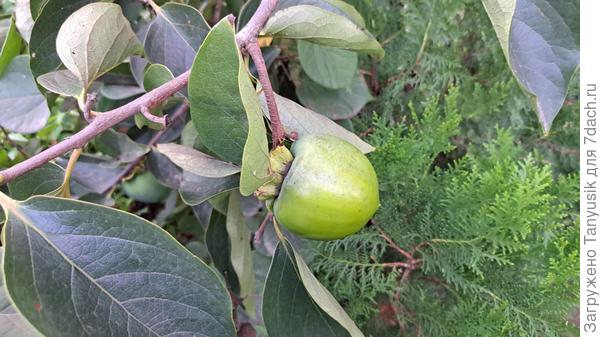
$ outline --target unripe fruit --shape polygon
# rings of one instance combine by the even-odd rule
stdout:
[[[294,158],[281,186],[279,194],[274,203],[273,209],[276,220],[291,231],[306,238],[322,240],[340,239],[361,230],[379,207],[379,198],[377,177],[374,169],[364,154],[353,145],[336,137],[323,135],[305,135],[294,143],[291,149]]]

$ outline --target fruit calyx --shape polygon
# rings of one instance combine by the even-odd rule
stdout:
[[[289,169],[294,158],[291,152],[284,146],[280,145],[270,152],[269,156],[269,160],[272,179],[265,183],[255,191],[255,196],[260,200],[266,201],[276,198],[279,193],[281,185]]]

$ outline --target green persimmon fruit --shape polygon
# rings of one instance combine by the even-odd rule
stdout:
[[[373,215],[379,206],[378,182],[374,168],[364,154],[353,145],[336,137],[324,135],[307,135],[294,142],[291,148],[294,158],[280,188],[280,192],[273,205],[273,211],[277,221],[291,231],[305,238],[321,240],[339,239],[359,231]]]
[[[148,203],[157,203],[163,201],[169,194],[171,190],[168,188],[160,184],[150,172],[144,172],[127,181],[122,184],[122,191],[129,197],[137,201]]]

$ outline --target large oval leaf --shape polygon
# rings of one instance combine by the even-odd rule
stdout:
[[[79,77],[84,88],[88,87],[90,83],[119,64],[126,58],[135,53],[141,52],[142,47],[128,21],[123,14],[120,5],[109,3],[99,2],[86,5],[75,12],[62,24],[56,39],[56,46],[59,56],[66,68]]]
[[[491,20],[503,50],[515,77],[524,91],[533,98],[540,122],[545,132],[548,132],[554,119],[560,110],[564,102],[570,80],[579,66],[579,0],[482,0],[488,14]]]
[[[24,202],[16,202],[0,193],[0,202],[9,215],[2,238],[6,249],[3,263],[7,289],[18,310],[44,335],[65,337],[86,335],[105,336],[154,336],[177,335],[235,336],[229,295],[214,271],[190,253],[166,232],[153,224],[133,215],[110,208],[77,201],[50,197],[33,197]]]
[[[238,188],[240,183],[240,175],[232,175],[224,177],[214,178],[199,176],[184,170],[179,188],[180,196],[185,203],[191,206],[197,205],[219,194]]]
[[[257,96],[237,46],[233,27],[227,19],[223,19],[213,28],[204,41],[195,60],[190,77],[189,92],[192,119],[202,144],[215,154],[225,160],[242,165],[241,182],[241,194],[250,195],[269,178],[268,149],[266,131]]]
[[[324,116],[300,105],[295,102],[281,96],[275,95],[282,123],[287,134],[296,133],[300,137],[306,134],[323,134],[335,136],[347,141],[355,146],[365,154],[374,150],[372,146],[360,139],[358,136]],[[260,96],[263,112],[268,118],[268,113],[265,100],[263,94]]]
[[[193,63],[197,51],[210,29],[200,12],[190,6],[171,2],[165,4],[156,11],[156,17],[149,27],[144,42],[144,48],[146,57],[153,63],[158,63],[166,66],[176,77],[189,69]]]
[[[287,8],[294,6],[303,5],[308,5],[315,6],[339,15],[344,16],[350,19],[360,27],[366,26],[364,20],[358,11],[351,5],[341,0],[281,0],[277,2],[274,12]]]
[[[33,133],[43,128],[50,114],[45,97],[39,92],[31,73],[29,66],[29,58],[23,55],[15,57],[2,75],[0,75],[0,126],[19,133]]]
[[[95,1],[96,0],[32,0],[31,5],[32,15],[35,21],[31,34],[29,45],[30,61],[31,70],[35,78],[46,73],[57,70],[62,63],[58,55],[56,48],[56,38],[59,30],[64,21],[74,12],[85,5]]]
[[[339,89],[349,87],[358,68],[358,55],[353,52],[337,48],[322,46],[305,41],[299,40],[297,45],[299,60],[303,70],[311,79],[322,86],[332,89]]]
[[[383,49],[371,34],[363,28],[359,26],[345,16],[339,15],[315,6],[307,5],[298,5],[283,9],[273,14],[267,22],[263,30],[264,34],[275,37],[298,39],[303,39],[318,44],[369,53],[379,58],[383,57],[385,53]]]
[[[73,74],[70,70],[64,69],[61,70],[53,71],[39,76],[37,79],[38,83],[49,91],[65,96],[78,97],[82,94],[83,89],[82,84],[77,75]]]
[[[266,280],[263,297],[262,313],[266,328],[270,336],[281,336],[292,337],[309,336],[332,337],[365,337],[327,290],[314,277],[302,259],[294,250],[289,241],[283,240],[278,245]]]
[[[335,120],[352,118],[358,114],[365,104],[372,100],[373,98],[362,75],[356,73],[348,87],[339,89],[331,89],[323,87],[304,74],[300,75],[300,82],[296,90],[297,97],[303,105],[330,118]]]

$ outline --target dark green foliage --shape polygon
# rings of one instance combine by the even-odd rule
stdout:
[[[378,149],[370,156],[381,180],[381,207],[373,224],[358,236],[319,245],[312,265],[326,284],[372,336],[397,336],[399,331],[405,331],[405,335],[442,336],[556,336],[567,334],[570,328],[565,324],[568,312],[577,303],[577,192],[578,180],[576,176],[553,177],[551,167],[543,163],[540,155],[527,153],[507,130],[497,129],[495,139],[482,146],[473,146],[473,151],[443,169],[435,165],[440,153],[447,153],[455,148],[449,140],[459,134],[460,112],[457,104],[462,90],[453,87],[441,104],[436,96],[427,101],[422,112],[410,106],[412,123],[392,125],[377,116],[375,131],[370,140]],[[408,260],[402,255],[385,245],[381,232],[423,263],[403,280],[399,277],[403,270],[384,266],[383,263]],[[391,318],[381,313],[384,308],[393,308]]]

